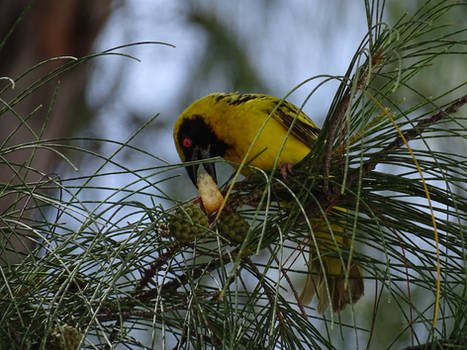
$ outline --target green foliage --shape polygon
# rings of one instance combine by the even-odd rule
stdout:
[[[130,136],[126,142],[90,139],[38,140],[0,148],[0,166],[14,170],[14,180],[0,184],[0,199],[12,201],[0,214],[2,235],[0,301],[0,347],[5,348],[45,348],[65,329],[73,329],[83,348],[101,348],[122,344],[136,348],[168,346],[183,348],[267,348],[396,348],[426,343],[459,345],[465,342],[467,304],[465,232],[467,200],[465,182],[467,155],[439,151],[436,142],[446,139],[466,143],[465,117],[458,110],[465,100],[440,102],[447,92],[460,95],[467,82],[448,87],[438,97],[426,98],[411,86],[412,79],[423,74],[428,64],[436,65],[436,58],[464,50],[466,28],[446,30],[442,20],[463,6],[462,2],[426,2],[413,16],[408,15],[392,26],[383,23],[380,3],[366,3],[369,30],[344,77],[328,77],[342,81],[312,155],[296,167],[297,174],[287,183],[272,174],[254,174],[236,185],[227,205],[249,221],[237,233],[247,230],[246,240],[236,246],[229,245],[211,224],[210,233],[183,244],[168,235],[169,220],[187,220],[181,204],[164,191],[166,183],[175,182],[182,165],[172,165],[132,145],[132,141],[155,117]],[[351,256],[364,271],[367,298],[349,307],[341,314],[317,314],[313,308],[299,304],[298,295],[306,273],[303,256],[320,239],[312,235],[315,220],[326,223],[333,233],[333,224],[346,222],[350,249],[335,249],[335,257]],[[63,178],[54,174],[42,174],[31,165],[35,154],[25,164],[14,164],[7,156],[26,149],[53,152],[74,168],[73,154],[80,154],[96,165],[89,175]],[[20,92],[0,110],[0,118],[31,92],[77,65],[95,57],[120,53],[110,50],[79,59],[73,58]],[[36,247],[11,264],[4,253],[7,247],[4,237],[28,237]],[[155,165],[144,169],[129,169],[120,155],[125,149]],[[109,154],[94,153],[88,146],[96,141],[113,149]],[[399,100],[402,92],[417,100],[410,106]],[[142,329],[151,335],[144,342],[137,334]],[[337,204],[348,211],[327,213]],[[25,180],[31,171],[40,178],[32,182]],[[425,36],[442,29],[444,33],[426,40]],[[28,128],[28,121],[18,117],[18,126]],[[9,80],[0,94],[12,87],[13,80]],[[165,208],[160,202],[173,203],[174,208]],[[411,155],[403,139],[410,141]],[[334,240],[344,233],[334,232]]]

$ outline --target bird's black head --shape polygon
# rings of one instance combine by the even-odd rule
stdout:
[[[180,125],[177,135],[177,141],[184,155],[184,161],[196,161],[218,156],[222,157],[227,149],[227,144],[219,139],[209,125],[204,121],[202,116],[196,115],[186,119]],[[198,165],[188,165],[186,169],[190,178],[196,187],[197,177]],[[217,182],[215,167],[214,163],[208,163],[203,165],[207,173]]]

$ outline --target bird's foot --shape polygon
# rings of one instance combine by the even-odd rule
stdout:
[[[282,176],[285,181],[289,181],[288,180],[287,178],[289,174],[292,175],[294,175],[294,173],[293,169],[294,165],[293,163],[285,162],[281,162],[280,167],[280,172]]]

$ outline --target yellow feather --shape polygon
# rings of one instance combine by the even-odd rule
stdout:
[[[174,138],[178,153],[183,162],[187,160],[179,138],[179,132],[182,125],[194,119],[201,119],[210,131],[214,133],[217,139],[226,145],[225,151],[221,157],[235,163],[242,163],[252,143],[256,138],[246,163],[264,170],[272,170],[275,164],[279,165],[283,162],[295,164],[303,159],[310,151],[312,144],[316,139],[319,131],[318,127],[302,112],[292,104],[275,97],[261,94],[214,93],[195,101],[179,117],[174,127]],[[313,233],[318,244],[318,249],[310,242],[310,256],[308,266],[309,273],[300,300],[307,304],[316,294],[318,298],[318,311],[323,313],[331,303],[334,311],[340,311],[350,302],[356,302],[363,294],[363,283],[360,269],[353,263],[348,274],[350,280],[345,284],[345,270],[347,261],[329,253],[349,246],[345,234],[345,225],[332,225],[330,229],[318,221],[317,230]],[[319,249],[321,260],[316,256]],[[284,141],[285,145],[280,153]],[[341,208],[334,208],[338,210],[345,210]]]
[[[223,158],[236,163],[241,163],[252,141],[261,128],[264,122],[281,100],[272,96],[257,94],[240,94],[236,93],[228,94],[215,93],[207,96],[193,103],[181,114],[174,128],[174,138],[178,131],[179,127],[182,122],[195,116],[201,116],[219,138],[230,146]],[[280,154],[277,165],[283,162],[296,163],[305,157],[310,150],[310,146],[305,144],[295,135],[296,129],[292,129],[291,135],[286,139],[288,129],[286,126],[289,120],[284,120],[284,117],[292,120],[297,117],[296,123],[307,124],[311,130],[320,130],[303,112],[298,113],[298,109],[284,100],[281,105],[269,119],[250,153],[250,165],[266,170],[271,170],[276,162],[282,143],[286,140],[284,151]],[[184,160],[180,145],[176,144],[177,150],[182,160]],[[317,134],[308,133],[308,139],[315,139]]]

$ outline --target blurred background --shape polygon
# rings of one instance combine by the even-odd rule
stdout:
[[[118,155],[128,169],[141,169],[179,162],[172,139],[172,128],[178,115],[195,100],[212,92],[258,92],[283,97],[304,80],[321,75],[343,76],[350,61],[368,29],[363,1],[258,0],[218,1],[213,0],[173,1],[149,0],[130,1],[88,0],[1,0],[0,5],[0,38],[4,43],[0,56],[0,76],[16,78],[29,68],[48,58],[67,55],[79,57],[137,41],[161,41],[176,47],[151,44],[128,47],[118,51],[138,58],[140,62],[121,56],[98,57],[68,72],[58,79],[53,79],[18,104],[17,109],[35,131],[16,132],[8,143],[28,142],[40,134],[45,138],[102,138],[125,142],[139,128],[157,114],[157,118],[130,142],[158,157],[153,164],[147,164],[149,158],[127,151]],[[433,96],[463,82],[467,73],[467,66],[461,58],[453,56],[449,61],[439,61],[427,70],[428,74],[414,83],[426,96]],[[50,152],[38,152],[33,165],[45,174],[58,173],[64,178],[90,174],[100,164],[100,160],[81,153],[70,156],[77,169]],[[304,107],[305,111],[320,127],[339,82],[335,78],[315,91]],[[183,175],[165,185],[164,190],[177,200],[185,200],[195,195],[195,190],[181,168],[174,173]],[[385,16],[388,26],[406,11],[414,11],[423,1],[388,0]],[[20,80],[14,89],[21,89],[67,60],[63,59],[46,63]],[[303,85],[287,99],[299,106],[324,78],[318,78]],[[18,123],[17,115],[3,115],[0,140],[5,140]],[[104,154],[111,154],[118,146],[93,142],[84,145]],[[115,188],[128,185],[128,177],[105,177],[106,184]],[[453,23],[466,22],[466,12],[460,11],[451,19]],[[399,318],[386,317],[388,325],[401,323]],[[385,331],[380,329],[377,340],[384,344]],[[459,145],[438,145],[459,152]],[[367,318],[371,317],[371,299],[369,301]],[[386,334],[389,340],[394,335]]]
[[[55,98],[56,81],[52,81],[21,103],[20,107],[26,115],[41,105],[29,120],[37,131],[41,130],[45,119],[49,117],[44,138],[71,137],[98,137],[123,141],[154,115],[159,117],[131,143],[172,163],[179,162],[172,139],[172,127],[178,115],[195,100],[212,92],[261,92],[283,97],[304,80],[320,75],[342,76],[367,30],[366,17],[363,1],[337,1],[331,2],[298,0],[293,2],[273,0],[222,2],[212,0],[176,1],[142,0],[138,1],[20,0],[14,2],[0,0],[0,36],[7,41],[0,53],[0,75],[14,78],[42,60],[63,55],[82,56],[137,41],[160,41],[177,46],[143,45],[119,50],[138,58],[140,62],[118,56],[99,57],[63,75]],[[418,85],[427,96],[434,96],[448,86],[457,86],[466,74],[466,66],[460,57],[446,62],[437,62]],[[335,79],[318,88],[304,107],[305,112],[320,126],[339,82]],[[423,1],[388,1],[386,15],[388,25],[406,11],[414,11]],[[288,98],[292,102],[300,106],[306,97],[323,79],[316,79],[302,86]],[[35,159],[46,173],[56,171],[58,158],[49,153]],[[47,62],[18,83],[25,85],[41,74],[50,71],[63,61]],[[185,197],[188,179],[182,178],[174,190]],[[131,168],[141,167],[137,160],[129,158],[126,164]],[[2,128],[0,135],[3,140],[10,132],[14,126]],[[453,23],[466,22],[462,12],[452,19]],[[78,167],[84,172],[91,164],[77,160]],[[3,125],[16,123],[16,117],[2,120]],[[48,117],[46,101],[55,106]],[[72,170],[65,165],[59,172]],[[31,137],[23,133],[15,137]]]

